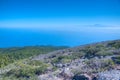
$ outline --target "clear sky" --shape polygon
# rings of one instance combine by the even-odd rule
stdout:
[[[120,39],[120,0],[0,0],[0,47],[22,46],[35,45],[49,45],[47,44],[54,45],[63,45],[74,46],[79,45],[96,42],[108,40]]]
[[[120,25],[120,0],[0,0],[0,25],[9,27],[10,26],[16,26],[16,27],[20,25],[20,27],[24,26],[24,27],[28,25],[29,26],[31,25],[35,27],[36,26],[40,27],[41,26],[45,25],[50,26],[56,25],[54,26],[63,25],[92,25],[96,24],[109,25],[114,25],[112,26]]]

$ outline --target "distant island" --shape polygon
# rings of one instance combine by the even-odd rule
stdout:
[[[71,47],[61,46],[36,46],[20,47],[4,48],[0,48],[0,80],[119,80],[120,78],[120,40],[114,40],[112,41],[107,41],[96,43],[79,46],[70,48]]]

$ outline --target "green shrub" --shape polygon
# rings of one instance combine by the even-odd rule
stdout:
[[[118,57],[114,57],[112,58],[115,63],[120,64],[120,56],[116,56]]]
[[[40,54],[44,54],[52,51],[62,49],[67,48],[69,47],[61,46],[26,46],[28,47],[24,47],[20,48],[22,47],[8,48],[0,49],[0,68],[6,66],[11,63],[15,62],[16,60],[20,60],[35,56]]]
[[[120,41],[112,41],[114,42],[109,42],[108,45],[109,46],[117,48],[117,49],[120,48]]]
[[[32,77],[36,75],[39,75],[43,73],[47,70],[48,65],[39,61],[34,60],[32,61],[25,62],[27,63],[25,65],[23,61],[23,63],[21,62],[20,61],[17,65],[18,68],[13,69],[3,75],[8,76],[13,76],[17,78],[28,78]],[[31,63],[30,64],[30,62],[31,62]]]
[[[52,59],[52,61],[50,62],[55,63],[67,63],[71,61],[72,57],[73,56],[59,56],[59,57]]]
[[[105,51],[103,50],[98,52],[94,55],[99,56],[108,56],[113,55],[113,53],[109,51]]]

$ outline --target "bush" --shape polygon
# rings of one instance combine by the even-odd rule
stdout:
[[[117,49],[120,48],[120,41],[112,41],[114,42],[109,42],[108,45],[109,46],[117,48]]]
[[[60,57],[55,58],[50,62],[54,63],[67,63],[71,61],[72,57],[70,56],[58,56]]]
[[[18,47],[12,48],[8,48],[0,49],[0,68],[6,66],[11,63],[15,62],[16,60],[20,60],[35,56],[40,54],[44,54],[52,51],[62,49],[67,48],[69,47],[61,46],[28,46],[26,47],[21,47],[23,48],[20,47],[16,48]]]
[[[118,57],[112,57],[113,61],[118,64],[120,64],[120,56],[116,56]]]
[[[13,76],[17,78],[28,78],[32,77],[36,75],[39,75],[43,73],[47,70],[48,65],[39,61],[34,60],[32,61],[27,61],[29,62],[25,64],[23,63],[18,62],[20,63],[18,64],[17,65],[18,68],[13,69],[8,72],[5,74],[3,75],[8,76]],[[30,64],[30,62],[31,62],[31,63]]]
[[[97,51],[96,56],[101,57],[99,56],[104,56],[102,57],[113,55],[113,53],[109,51],[105,51],[103,50],[98,52]]]

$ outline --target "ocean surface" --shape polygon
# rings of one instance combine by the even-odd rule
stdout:
[[[74,30],[75,29],[67,30],[40,30],[20,29],[14,28],[16,29],[10,28],[0,28],[0,48],[9,47],[15,47],[28,46],[43,45],[47,45],[64,46],[77,46],[81,45],[86,44],[97,42],[105,41],[110,40],[120,39],[120,30],[118,29],[82,29],[81,27],[81,30],[76,30],[78,29]]]

